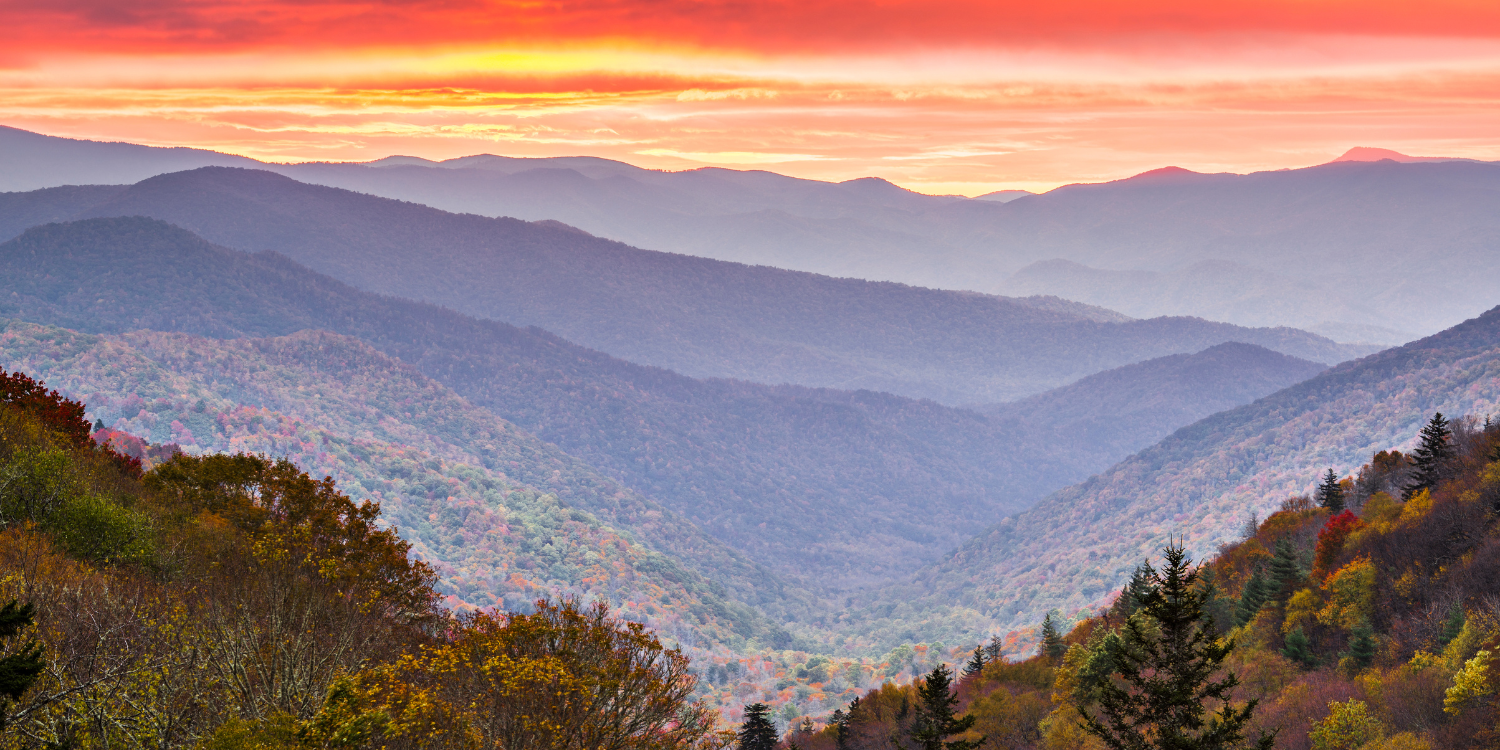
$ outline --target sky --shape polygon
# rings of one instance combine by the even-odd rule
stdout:
[[[1292,168],[1325,162],[1354,146],[1384,147],[1411,154],[1500,159],[1500,4],[1492,0],[1224,0],[872,1],[764,0],[0,0],[0,124],[69,137],[207,148],[274,161],[366,161],[397,153],[439,159],[479,153],[525,156],[595,155],[671,171],[719,165],[830,180],[877,176],[925,193],[973,195],[1000,189],[1046,190],[1061,184],[1114,179],[1169,165],[1209,172]]]

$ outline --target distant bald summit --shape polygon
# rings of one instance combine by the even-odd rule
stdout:
[[[1411,156],[1389,149],[1369,147],[1354,147],[1329,163],[1348,162],[1370,162],[1388,160],[1403,163],[1439,162],[1445,161],[1464,160],[1447,157],[1419,157]]]

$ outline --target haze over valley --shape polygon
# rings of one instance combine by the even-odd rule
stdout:
[[[744,746],[757,721],[798,747],[868,747],[927,734],[937,684],[982,725],[950,717],[949,734],[1008,748],[1088,747],[1072,717],[1102,704],[1085,692],[1050,692],[1091,665],[1162,605],[1151,593],[1173,584],[1140,564],[1179,552],[1204,563],[1192,628],[1244,642],[1255,698],[1277,707],[1252,723],[1303,721],[1288,748],[1344,715],[1324,695],[1378,702],[1371,680],[1431,679],[1451,686],[1499,632],[1488,586],[1500,476],[1500,163],[1356,148],[1337,161],[1287,170],[1205,174],[1167,166],[1124,179],[968,196],[922,194],[877,178],[830,181],[719,167],[669,171],[584,155],[277,163],[200,149],[75,140],[0,127],[0,366],[6,370],[0,566],[41,552],[194,598],[238,562],[246,587],[303,586],[353,619],[308,627],[391,634],[367,659],[341,650],[277,717],[308,738],[352,695],[379,702],[406,690],[500,690],[445,685],[415,661],[517,627],[595,628],[663,656],[678,713],[656,725],[699,738],[672,747]],[[1381,726],[1429,744],[1378,747],[1462,747],[1459,719],[1415,720],[1382,703]],[[183,738],[272,737],[271,723],[226,723],[212,710]],[[251,630],[256,605],[204,596],[204,621]],[[365,580],[417,597],[402,605],[357,604]],[[1293,707],[1294,686],[1322,685],[1313,719]],[[377,737],[412,739],[384,702]],[[82,510],[37,510],[40,496],[74,497]],[[858,698],[867,702],[862,743],[849,745]],[[456,709],[443,720],[476,733],[482,719]],[[893,708],[921,701],[921,722]]]

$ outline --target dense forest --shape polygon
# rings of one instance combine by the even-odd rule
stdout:
[[[1289,750],[1438,750],[1500,747],[1500,424],[1471,417],[1450,422],[1438,413],[1425,425],[1415,450],[1378,452],[1352,476],[1325,472],[1314,495],[1292,497],[1263,521],[1247,523],[1243,536],[1197,566],[1173,545],[1157,561],[1142,561],[1112,604],[1081,619],[1064,635],[1061,616],[1049,615],[1036,632],[1036,651],[1023,661],[1005,660],[999,643],[979,644],[964,661],[951,691],[930,688],[949,679],[944,666],[907,685],[882,684],[820,721],[793,722],[785,746],[806,750],[918,747],[1033,749],[1182,748],[1274,747]]]
[[[398,358],[462,396],[693,522],[699,529],[773,571],[790,585],[824,596],[903,577],[960,543],[972,533],[1052,491],[1109,466],[1125,454],[1120,448],[1072,442],[1047,425],[866,391],[834,391],[693,378],[617,360],[541,331],[463,316],[441,308],[361,292],[277,256],[229,251],[159,221],[126,217],[38,227],[0,246],[0,280],[15,293],[0,299],[0,315],[92,333],[148,329],[222,338],[280,336],[314,328],[356,337],[390,357]]]
[[[197,457],[131,440],[85,420],[86,407],[17,372],[0,378],[0,603],[6,746],[272,748],[646,747],[971,748],[1181,747],[1252,746],[1316,750],[1439,750],[1495,746],[1500,707],[1500,423],[1432,416],[1410,452],[1380,451],[1347,477],[1327,470],[1313,495],[1293,497],[1200,565],[1169,544],[1164,559],[1144,560],[1110,605],[1076,620],[1054,612],[1030,635],[1035,655],[1016,661],[1005,657],[1019,645],[997,639],[965,646],[924,643],[863,660],[772,650],[696,659],[664,646],[643,625],[617,618],[606,598],[541,600],[507,613],[443,608],[435,573],[370,502],[355,503],[330,479],[317,481],[288,462],[234,452]],[[1201,699],[1188,701],[1150,676],[1173,673]]]
[[[78,402],[68,400],[22,373],[0,373],[0,615],[0,745],[18,748],[561,748],[711,748],[726,744],[714,713],[693,699],[698,681],[687,655],[664,647],[645,626],[614,618],[606,601],[540,600],[521,613],[455,612],[441,607],[431,567],[414,559],[397,529],[382,526],[378,504],[353,502],[329,479],[315,480],[289,462],[240,453],[198,457],[162,450],[148,472],[139,460],[97,442]]]
[[[1373,453],[1414,439],[1425,413],[1500,414],[1500,311],[1498,307],[1439,334],[1341,365],[1244,406],[1218,413],[1186,427],[1092,478],[1054,493],[1029,509],[984,530],[940,562],[919,572],[912,582],[894,584],[867,598],[852,619],[867,629],[869,643],[935,638],[951,643],[975,639],[983,633],[1032,627],[1046,611],[1074,612],[1095,607],[1125,579],[1141,559],[1176,537],[1200,558],[1237,537],[1248,513],[1272,511],[1277,498],[1307,493],[1326,468],[1352,473]]]

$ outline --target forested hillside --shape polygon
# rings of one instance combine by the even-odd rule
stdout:
[[[694,699],[700,684],[686,654],[665,648],[644,626],[613,618],[607,602],[539,601],[526,612],[457,614],[440,608],[431,567],[410,558],[410,545],[381,522],[381,506],[351,501],[331,480],[317,481],[288,462],[242,454],[201,457],[175,455],[150,468],[95,441],[83,416],[86,409],[23,373],[0,372],[0,515],[0,662],[4,739],[8,747],[259,748],[281,750],[336,746],[404,748],[576,748],[662,746],[716,750],[728,744],[713,712]]]
[[[786,639],[754,607],[775,613],[778,621],[805,613],[807,604],[772,576],[670,512],[624,488],[574,458],[471,405],[447,389],[354,339],[312,331],[281,338],[224,341],[147,331],[106,338],[24,323],[9,323],[0,336],[0,366],[37,375],[64,393],[88,403],[88,419],[103,424],[96,437],[136,456],[149,444],[174,445],[191,453],[256,453],[289,459],[314,476],[332,476],[352,499],[381,504],[384,521],[397,526],[415,554],[439,574],[434,586],[450,606],[524,608],[541,595],[591,596],[611,601],[621,616],[650,624],[654,630],[684,646],[729,647],[753,638],[770,647]]]
[[[819,721],[796,722],[787,742],[808,750],[871,750],[930,738],[1005,750],[1101,750],[1112,747],[1257,747],[1285,750],[1463,750],[1493,747],[1500,738],[1500,490],[1500,422],[1431,415],[1410,451],[1381,450],[1348,476],[1323,482],[1315,495],[1285,498],[1274,512],[1201,560],[1183,559],[1170,546],[1142,561],[1115,600],[1073,625],[1053,616],[1041,623],[1034,654],[1017,662],[998,658],[998,642],[980,644],[965,663],[952,692],[934,689],[950,676],[940,669],[909,685],[881,684]],[[1170,720],[1194,715],[1211,721]]]
[[[464,215],[294,181],[263,171],[212,168],[152,177],[79,213],[83,216],[153,216],[186,228],[219,245],[250,252],[273,250],[360,289],[437,303],[470,315],[544,329],[601,352],[699,377],[731,377],[766,383],[877,390],[953,404],[1002,401],[1030,395],[1106,369],[1163,355],[1195,352],[1225,341],[1243,341],[1330,365],[1374,349],[1348,346],[1293,329],[1253,329],[1189,318],[1107,321],[1096,315],[991,296],[844,279],[641,250],[558,226]]]
[[[39,228],[0,246],[3,315],[85,331],[172,330],[216,337],[282,335],[313,327],[353,336],[415,367],[462,396],[569,452],[686,517],[712,536],[803,585],[836,589],[892,580],[967,538],[971,531],[1099,468],[1085,457],[1019,438],[1005,423],[926,402],[873,393],[833,394],[731,381],[701,381],[623,362],[567,343],[541,331],[474,319],[424,304],[377,297],[312,273],[283,258],[227,251],[159,221],[138,218],[85,221]]]
[[[997,418],[1012,419],[1054,431],[1060,444],[1086,447],[1102,456],[1123,457],[1152,445],[1180,427],[1224,410],[1240,406],[1309,378],[1326,369],[1323,365],[1274,352],[1252,344],[1224,343],[1194,354],[1171,355],[1095,374],[1071,384],[1015,402],[982,406],[977,410]]]
[[[991,630],[1030,626],[1052,608],[1071,613],[1096,604],[1123,584],[1136,564],[1172,538],[1182,539],[1193,554],[1202,557],[1236,536],[1251,513],[1269,513],[1287,496],[1307,493],[1328,468],[1347,475],[1374,451],[1413,440],[1424,417],[1436,411],[1452,414],[1500,414],[1500,311],[1499,307],[1440,334],[1337,367],[1270,396],[1190,425],[1096,477],[1052,495],[1033,508],[985,530],[942,562],[919,573],[910,585],[886,588],[853,620],[866,638],[881,642],[923,632],[951,641]]]

